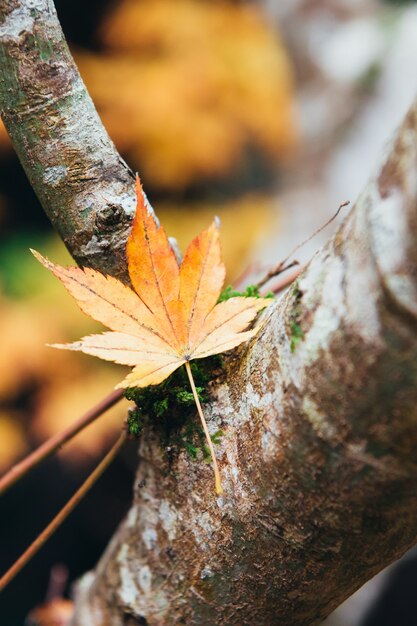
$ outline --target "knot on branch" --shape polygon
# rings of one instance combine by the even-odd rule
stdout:
[[[124,210],[122,206],[118,204],[108,204],[96,212],[95,221],[95,226],[98,231],[105,229],[111,229],[118,223],[124,220],[126,216]]]

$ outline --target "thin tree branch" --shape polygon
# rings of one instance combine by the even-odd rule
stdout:
[[[127,438],[127,434],[124,430],[119,438],[107,454],[78,490],[44,530],[14,564],[0,579],[0,593],[8,585],[25,566],[37,553],[62,524],[70,514],[87,494],[111,463],[114,459],[125,442]]]
[[[0,4],[0,113],[24,169],[46,212],[71,253],[78,263],[126,279],[125,244],[135,203],[133,175],[118,153],[103,126],[67,47],[52,0],[3,0]]]
[[[68,427],[50,438],[42,444],[35,450],[18,463],[13,466],[7,473],[0,478],[0,496],[40,463],[59,449],[76,435],[119,401],[123,396],[123,390],[115,390]]]
[[[302,273],[305,269],[307,265],[302,265],[297,267],[294,271],[283,277],[271,286],[271,288],[264,291],[261,295],[267,295],[268,292],[271,291],[275,294],[279,294],[291,285]]]

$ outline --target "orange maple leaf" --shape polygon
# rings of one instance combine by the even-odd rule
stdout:
[[[218,469],[211,440],[201,408],[189,365],[190,360],[207,357],[236,347],[254,336],[259,331],[259,326],[245,331],[261,309],[265,308],[271,301],[252,297],[235,297],[217,304],[225,278],[225,267],[221,260],[218,225],[215,221],[191,242],[180,266],[163,227],[159,225],[137,179],[137,205],[136,214],[127,244],[127,260],[132,289],[111,276],[105,276],[93,269],[72,267],[65,268],[54,264],[33,250],[36,258],[59,278],[84,312],[108,327],[112,331],[83,337],[80,341],[69,344],[56,344],[52,347],[79,351],[134,368],[117,387],[142,387],[159,384],[181,365],[185,365],[212,456],[218,493],[222,492]]]

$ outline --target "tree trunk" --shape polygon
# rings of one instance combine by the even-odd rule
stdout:
[[[417,443],[417,102],[406,118],[377,177],[370,184],[335,237],[314,258],[309,267],[283,299],[267,312],[268,319],[256,340],[228,357],[222,374],[210,384],[211,399],[206,409],[212,431],[220,427],[225,432],[218,450],[225,496],[215,497],[211,469],[175,447],[163,448],[156,429],[148,425],[142,437],[133,505],[94,573],[89,574],[79,584],[73,626],[196,625],[317,625],[355,589],[417,542],[417,468],[415,450]],[[15,1],[0,29],[3,44],[0,56],[3,88],[5,67],[31,58],[31,67],[36,67],[29,31],[37,23],[26,21],[17,43],[10,44],[12,17],[30,4],[39,8],[46,0]],[[14,128],[32,106],[33,93],[26,89],[21,70],[16,70],[21,108],[7,107],[8,128]],[[81,167],[74,186],[66,175],[60,183],[69,207],[91,186]],[[119,230],[110,228],[109,247],[116,259],[123,244]],[[120,183],[115,172],[103,175],[115,198]],[[72,146],[89,153],[88,141],[74,131]],[[91,255],[96,267],[108,270],[107,255]],[[80,113],[75,99],[68,99],[68,113],[75,121]],[[73,235],[66,241],[74,251],[78,249],[75,221]],[[49,154],[49,148],[33,139],[32,149]],[[70,155],[62,154],[62,166],[73,167]],[[48,121],[48,115],[35,123],[39,133]],[[53,117],[51,138],[61,126]],[[55,220],[64,220],[56,205],[52,214]],[[49,203],[51,194],[39,192],[40,198]],[[49,18],[55,20],[48,2]]]

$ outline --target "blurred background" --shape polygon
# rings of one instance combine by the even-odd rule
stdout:
[[[66,37],[107,130],[131,168],[140,173],[149,198],[170,235],[176,236],[182,247],[217,214],[222,218],[222,244],[231,282],[249,266],[275,264],[333,214],[341,202],[355,199],[383,155],[383,148],[417,92],[417,3],[373,0],[74,0],[70,3],[58,0],[56,5]],[[95,329],[94,323],[81,314],[61,286],[33,258],[27,249],[33,246],[59,263],[70,262],[70,257],[49,224],[15,156],[4,127],[0,128],[0,472],[107,395],[121,376],[121,369],[76,353],[53,351],[44,344],[72,340]],[[93,567],[129,505],[136,462],[135,445],[129,446],[67,523],[1,597],[1,621],[8,626],[21,626],[29,611],[44,601],[53,564],[65,564],[70,582]],[[0,518],[1,537],[0,566],[4,571],[67,500],[114,439],[128,408],[128,403],[118,405],[71,443],[58,457],[41,466],[2,499]],[[326,626],[412,625],[417,623],[417,568],[413,552],[399,566],[378,576],[326,620]],[[330,233],[331,228],[301,250],[298,259],[304,262]]]

